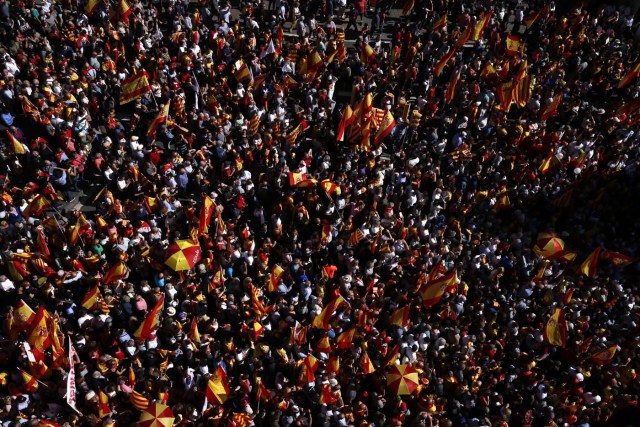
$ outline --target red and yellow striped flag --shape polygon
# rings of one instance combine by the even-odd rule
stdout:
[[[155,331],[159,322],[159,315],[162,310],[164,306],[164,294],[162,294],[159,299],[155,306],[148,315],[135,332],[134,335],[138,340],[143,341],[148,338],[151,333]]]
[[[101,0],[88,0],[85,10],[89,16],[90,15],[93,14],[93,13],[99,4],[100,4]]]
[[[506,38],[506,46],[507,54],[512,56],[517,54],[519,51],[521,46],[520,37],[512,35],[509,34]]]
[[[25,390],[30,391],[34,391],[38,389],[39,384],[35,377],[34,377],[23,370],[20,370],[24,384],[24,386]]]
[[[448,21],[447,15],[446,13],[441,16],[440,16],[438,20],[434,23],[432,31],[436,32],[443,28],[447,25]]]
[[[135,391],[131,391],[133,392],[130,395],[130,401],[135,408],[141,411],[145,410],[149,407],[150,403],[150,401],[145,397],[141,394]]]
[[[360,361],[360,366],[362,370],[362,373],[366,375],[371,374],[375,372],[375,367],[373,364],[366,351],[364,351]]]
[[[19,155],[23,155],[27,153],[27,149],[25,145],[21,142],[8,130],[6,131],[9,141],[10,149],[11,153]]]
[[[210,403],[221,405],[227,400],[230,394],[230,390],[226,373],[221,367],[218,367],[211,379],[208,381],[205,393],[206,397]]]
[[[409,318],[410,306],[406,304],[406,306],[396,309],[392,314],[390,319],[392,324],[401,328],[407,325]]]
[[[248,67],[246,63],[241,59],[235,63],[235,70],[233,74],[235,78],[238,82],[243,82],[247,80],[252,80],[252,76],[251,71]]]
[[[491,10],[490,12],[483,13],[481,17],[475,25],[471,38],[471,40],[476,41],[480,40],[487,26],[490,21],[492,14]]]
[[[415,5],[415,0],[405,0],[403,10],[403,16],[407,16],[410,15]]]
[[[192,341],[198,344],[202,343],[201,342],[201,337],[198,329],[197,320],[196,316],[194,314],[191,325],[190,329],[189,338]]]
[[[109,399],[107,395],[100,388],[98,391],[98,414],[99,418],[103,419],[104,418],[111,414],[111,409],[109,403]]]
[[[597,247],[583,262],[578,269],[578,273],[581,273],[591,278],[594,278],[596,274],[596,271],[600,253],[602,249],[601,247]]]
[[[455,290],[459,281],[455,270],[449,273],[448,273],[441,277],[430,282],[423,286],[419,293],[423,301],[423,305],[426,307],[432,306],[438,303],[442,298],[445,292],[451,292]]]
[[[591,360],[595,363],[599,365],[605,365],[611,363],[614,357],[617,350],[617,344],[613,344],[608,347],[595,353],[591,356]]]
[[[636,261],[636,259],[626,255],[619,252],[611,251],[603,251],[601,254],[601,259],[606,260],[613,264],[615,266],[621,268],[625,267]]]
[[[623,88],[630,84],[640,73],[640,62],[639,60],[619,82],[618,84],[618,88]]]
[[[101,296],[98,285],[97,283],[85,296],[81,303],[82,307],[88,310],[95,310],[98,306],[98,299],[101,299]]]
[[[205,195],[201,209],[199,220],[198,229],[198,234],[200,235],[208,233],[208,228],[216,206],[214,202],[210,197]]]
[[[563,94],[562,92],[559,92],[553,99],[551,103],[542,110],[541,116],[540,120],[543,121],[555,115],[561,102]]]
[[[273,292],[277,291],[278,284],[284,273],[284,269],[278,264],[273,266],[273,267],[270,273],[268,281],[268,291]]]
[[[555,308],[545,325],[543,333],[545,341],[552,345],[564,348],[567,342],[566,335],[567,327],[564,312],[561,308]]]
[[[130,102],[151,91],[151,87],[148,80],[149,77],[146,71],[143,70],[126,79],[122,82],[120,98],[120,104],[124,104]]]
[[[352,348],[353,344],[353,340],[355,336],[356,331],[356,327],[353,326],[348,329],[344,331],[338,336],[336,340],[337,348],[342,349],[347,349]]]
[[[51,317],[44,307],[40,306],[37,311],[33,320],[27,329],[27,336],[28,334],[27,342],[31,345],[33,354],[37,360],[42,361],[44,358],[44,351],[51,346],[51,342],[48,325]]]
[[[106,284],[122,279],[126,273],[126,267],[124,263],[120,261],[110,268],[107,272],[103,278],[103,283]]]
[[[162,124],[166,122],[169,115],[170,104],[170,100],[165,103],[165,104],[158,113],[151,123],[147,132],[147,136],[153,136],[157,130]]]
[[[312,324],[315,328],[327,330],[329,329],[329,323],[331,318],[336,312],[339,308],[346,304],[346,302],[342,296],[338,295],[322,310],[320,314],[315,317]]]
[[[348,104],[347,104],[337,129],[336,136],[336,141],[343,141],[344,139],[345,130],[354,122],[355,116],[352,107]]]
[[[374,139],[374,144],[376,146],[390,134],[396,126],[396,122],[393,116],[389,110],[387,110],[378,129]]]
[[[449,61],[457,51],[458,50],[454,47],[438,61],[434,67],[434,76],[439,77],[444,69],[444,68]]]
[[[461,71],[459,67],[452,75],[448,86],[445,92],[444,99],[447,104],[451,104],[453,100],[455,94],[455,90],[459,79]]]

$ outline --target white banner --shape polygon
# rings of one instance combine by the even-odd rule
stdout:
[[[70,368],[67,380],[67,389],[66,398],[67,404],[77,412],[80,413],[76,407],[77,399],[77,395],[75,373],[75,362],[78,357],[75,349],[72,344],[72,340],[69,338],[69,353],[68,357],[70,366]]]

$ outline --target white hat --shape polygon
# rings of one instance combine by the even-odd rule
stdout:
[[[168,316],[175,316],[176,312],[176,309],[174,307],[171,307],[167,308],[166,312]]]

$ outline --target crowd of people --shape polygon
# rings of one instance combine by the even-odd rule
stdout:
[[[640,392],[638,377],[638,226],[635,201],[638,196],[640,52],[636,35],[640,27],[628,6],[566,7],[545,1],[467,0],[272,0],[268,1],[0,0],[0,88],[1,108],[0,291],[3,328],[0,334],[0,409],[2,424],[124,426],[137,422],[144,408],[159,402],[170,407],[174,425],[211,426],[562,426],[633,425]],[[185,269],[169,263],[169,249],[186,240],[197,255]],[[409,365],[419,380],[401,390],[388,379],[392,369]]]

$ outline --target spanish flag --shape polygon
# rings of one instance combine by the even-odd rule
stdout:
[[[419,292],[425,307],[430,307],[438,303],[442,298],[445,292],[451,292],[455,290],[459,281],[455,270],[426,284]]]
[[[14,309],[14,323],[13,327],[17,329],[23,329],[32,323],[36,316],[36,312],[30,308],[24,301],[25,300],[20,300],[16,305]]]
[[[555,308],[545,325],[543,333],[544,338],[549,344],[564,348],[566,345],[566,335],[567,327],[563,310],[560,308]]]
[[[99,400],[98,405],[98,416],[102,419],[110,415],[112,411],[111,410],[109,403],[109,399],[107,395],[100,388],[98,391],[98,396]]]
[[[407,16],[410,15],[415,5],[415,0],[405,0],[404,6],[403,9],[403,16]]]
[[[519,52],[521,43],[520,41],[520,37],[512,35],[508,35],[506,38],[506,44],[507,54],[512,56],[517,54]]]
[[[126,79],[122,82],[120,98],[119,101],[121,105],[132,101],[151,91],[151,87],[148,80],[149,77],[146,71],[143,70]]]
[[[611,251],[603,251],[601,255],[601,259],[606,260],[613,264],[615,266],[621,268],[625,267],[636,261],[636,259],[626,255],[619,252]]]
[[[353,347],[353,341],[357,327],[353,326],[348,329],[342,332],[338,337],[336,341],[337,345],[337,348],[342,349],[348,349]]]
[[[447,18],[447,14],[446,13],[441,16],[440,16],[438,20],[434,23],[432,31],[436,32],[445,27],[447,27],[446,26],[448,22]]]
[[[389,110],[387,110],[381,124],[378,128],[377,132],[374,139],[374,144],[376,146],[390,134],[396,126],[396,122],[393,116]]]
[[[597,247],[585,260],[579,267],[578,272],[583,274],[591,278],[594,278],[596,274],[596,270],[599,257],[600,253],[602,249],[601,247]]]
[[[103,278],[103,283],[108,284],[115,281],[121,280],[125,276],[126,272],[126,267],[124,263],[120,261],[110,268],[107,272]]]
[[[337,401],[337,397],[332,390],[332,388],[330,384],[326,383],[322,385],[322,387],[319,399],[319,403],[324,404],[332,404],[336,402]]]
[[[453,100],[455,93],[456,86],[458,82],[460,75],[460,68],[458,68],[452,75],[448,86],[445,92],[445,94],[444,99],[447,104],[451,104]]]
[[[559,260],[567,262],[571,262],[574,261],[577,256],[577,252],[576,251],[566,250],[560,250],[546,257],[547,259],[552,260]]]
[[[206,234],[208,231],[208,227],[216,207],[214,201],[210,197],[205,195],[201,208],[198,227],[198,235]]]
[[[133,392],[130,395],[130,401],[134,407],[140,411],[144,411],[145,410],[149,407],[150,403],[150,401],[145,397],[141,394],[135,391],[131,391]]]
[[[330,353],[332,350],[328,335],[326,332],[321,339],[316,343],[314,347],[313,346],[314,351],[324,353]]]
[[[362,50],[361,59],[361,60],[364,64],[368,64],[375,60],[377,54],[374,50],[369,44],[365,43],[364,42]]]
[[[278,284],[284,273],[284,269],[279,265],[277,264],[275,265],[274,265],[271,272],[269,276],[268,287],[268,291],[271,292],[275,292],[277,289]]]
[[[360,361],[360,366],[362,370],[362,373],[366,375],[374,373],[376,370],[368,355],[366,351],[364,351]]]
[[[407,325],[409,319],[410,305],[405,306],[397,309],[391,314],[390,320],[392,324],[401,328]]]
[[[134,335],[139,341],[143,341],[149,337],[155,330],[159,322],[159,315],[162,310],[164,306],[164,294],[162,294],[155,306],[140,325],[136,331],[135,331]]]
[[[85,10],[87,13],[89,15],[94,14],[93,13],[99,4],[100,4],[101,0],[88,0],[87,4],[86,5]]]
[[[337,129],[336,138],[337,141],[343,141],[344,139],[345,130],[354,122],[355,118],[353,110],[349,104],[347,104]]]
[[[22,377],[24,384],[25,390],[30,391],[34,391],[38,389],[39,384],[36,379],[36,378],[29,374],[23,370],[20,370],[22,375]]]
[[[330,356],[326,366],[326,371],[328,374],[333,373],[337,374],[340,370],[340,360],[339,356],[335,355],[334,356]]]
[[[10,149],[11,153],[18,155],[22,155],[26,154],[28,150],[25,145],[21,142],[8,130],[6,131],[9,141]]]
[[[251,71],[248,67],[246,63],[241,59],[235,63],[235,70],[233,74],[235,78],[238,82],[242,82],[248,80],[252,80],[252,76]]]
[[[524,23],[527,29],[530,29],[532,25],[536,22],[540,15],[540,11],[534,11],[528,15],[523,19],[523,23]]]
[[[220,368],[219,366],[207,384],[205,395],[207,399],[210,403],[221,405],[227,400],[230,394],[230,390],[226,373],[221,366]]]
[[[638,61],[631,69],[620,81],[618,85],[618,88],[623,88],[630,84],[640,73],[640,61]]]
[[[595,363],[599,365],[605,365],[611,363],[614,357],[617,350],[617,344],[613,344],[608,347],[595,353],[591,356],[591,360]]]
[[[498,85],[497,90],[498,99],[500,104],[500,110],[508,112],[510,110],[513,99],[513,82],[506,82]]]
[[[455,49],[457,49],[462,48],[466,43],[470,37],[472,32],[472,28],[474,27],[473,22],[474,21],[470,21],[463,32],[460,35],[457,41],[456,40]]]
[[[492,14],[491,10],[490,12],[483,13],[481,17],[475,25],[471,38],[471,40],[476,41],[480,40],[487,26],[490,21]]]
[[[195,315],[194,316],[191,325],[190,329],[189,338],[192,341],[198,344],[202,343],[201,342],[201,339],[197,324],[197,319]]]
[[[149,136],[154,136],[156,131],[162,124],[166,122],[169,114],[170,105],[170,101],[167,102],[158,113],[150,125],[147,134]]]
[[[322,311],[321,313],[314,318],[312,324],[315,328],[327,330],[329,329],[329,324],[331,316],[341,307],[347,303],[342,296],[339,295],[331,301]]]
[[[449,52],[442,57],[436,64],[434,67],[434,74],[437,78],[438,77],[440,76],[443,70],[446,65],[456,52],[458,50],[455,48],[451,48]]]
[[[540,164],[539,170],[543,175],[550,171],[550,170],[555,169],[560,166],[561,166],[561,164],[556,155],[553,151],[545,159],[541,165]]]
[[[551,117],[555,115],[560,104],[562,99],[563,93],[559,92],[553,99],[551,103],[542,110],[541,117],[541,121],[547,120],[550,116]]]
[[[51,346],[51,342],[48,325],[51,317],[48,312],[44,308],[44,306],[40,306],[37,311],[33,320],[27,329],[27,336],[28,334],[27,342],[31,345],[34,356],[40,361],[44,359],[44,351]]]
[[[98,299],[101,299],[101,295],[97,283],[85,296],[81,303],[82,307],[88,310],[95,310],[98,306]]]
[[[489,62],[487,62],[484,67],[480,74],[481,77],[486,78],[495,75],[497,75],[496,71],[492,64]]]

